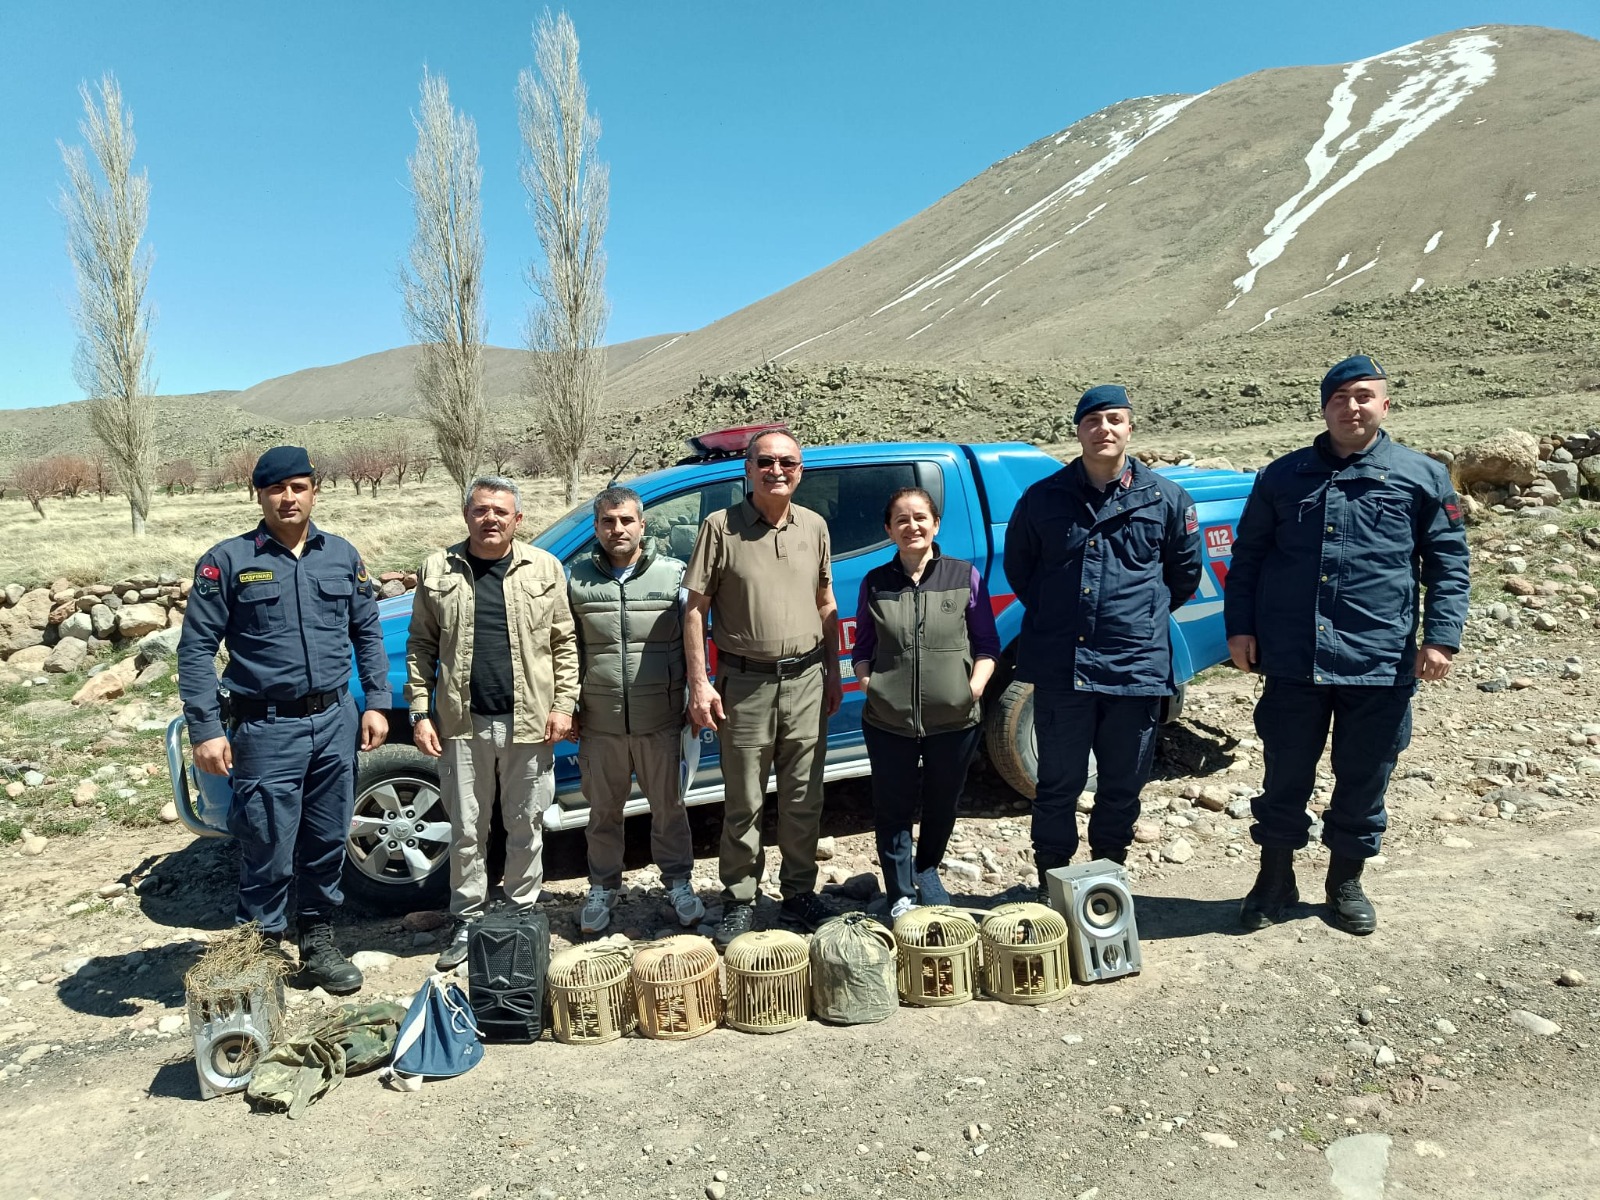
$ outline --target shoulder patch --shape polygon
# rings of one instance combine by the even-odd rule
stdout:
[[[240,572],[237,577],[237,583],[242,584],[271,581],[276,577],[272,569],[254,569]]]
[[[1452,525],[1458,526],[1463,524],[1463,517],[1457,496],[1453,493],[1446,497],[1443,503],[1443,508]]]
[[[356,579],[358,583],[366,584],[370,578],[368,572],[363,560],[358,556],[356,562]]]
[[[213,564],[202,564],[197,571],[197,581],[202,580],[208,580],[214,582],[219,581],[221,576],[220,568]]]
[[[1184,511],[1184,516],[1185,532],[1192,535],[1198,531],[1198,522],[1196,509],[1194,505],[1188,505]]]

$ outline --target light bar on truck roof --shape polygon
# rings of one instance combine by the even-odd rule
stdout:
[[[690,437],[685,441],[691,455],[684,461],[699,461],[744,456],[749,445],[756,437],[769,432],[788,432],[787,426],[782,423],[762,423],[711,431]]]

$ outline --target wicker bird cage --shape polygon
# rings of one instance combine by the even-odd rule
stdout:
[[[813,1013],[823,1021],[844,1025],[881,1022],[891,1016],[898,1004],[896,943],[891,931],[864,913],[849,913],[823,923],[811,941],[810,951]]]
[[[552,1035],[565,1044],[597,1044],[615,1040],[635,1030],[638,1020],[631,974],[631,955],[626,947],[612,944],[594,943],[571,946],[552,957],[547,978],[551,1007]]]
[[[1011,903],[996,907],[982,922],[983,991],[992,998],[1008,1003],[1034,1005],[1061,999],[1070,987],[1067,941],[1068,929],[1065,919],[1052,908],[1034,903]]]
[[[777,1033],[804,1023],[810,1012],[809,954],[805,938],[784,930],[747,932],[733,939],[725,951],[727,994],[726,1023],[731,1027],[748,1033]]]
[[[704,1034],[719,1025],[723,1006],[719,980],[719,959],[714,945],[708,938],[680,934],[641,946],[634,955],[632,974],[641,1034],[652,1039],[684,1040]]]
[[[973,920],[960,910],[949,906],[923,906],[908,911],[895,922],[894,933],[898,948],[898,979],[900,1000],[913,1006],[948,1006],[970,1001],[973,997],[977,971],[978,930]]]

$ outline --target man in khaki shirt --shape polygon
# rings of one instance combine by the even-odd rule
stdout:
[[[715,936],[721,945],[753,927],[761,855],[760,816],[767,777],[776,768],[783,914],[793,922],[811,930],[832,914],[816,893],[815,852],[820,822],[827,719],[839,710],[842,692],[828,530],[820,515],[791,502],[803,472],[801,446],[788,432],[772,431],[751,440],[746,457],[747,499],[707,518],[700,531],[683,581],[688,594],[684,623],[691,723],[718,731],[725,797],[720,863],[724,908]],[[708,679],[705,651],[706,613],[714,615],[712,635],[718,651],[716,687]]]

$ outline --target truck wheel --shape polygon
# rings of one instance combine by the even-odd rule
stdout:
[[[348,838],[343,882],[347,896],[376,910],[404,912],[443,907],[448,896],[450,823],[442,802],[437,761],[403,745],[389,745],[359,757],[355,804]]]
[[[1025,799],[1035,799],[1038,770],[1038,757],[1034,721],[1034,684],[1013,680],[987,707],[985,718],[985,740],[988,757],[1001,778]],[[1092,752],[1088,764],[1089,775],[1084,790],[1092,793],[1097,783],[1097,766]]]

